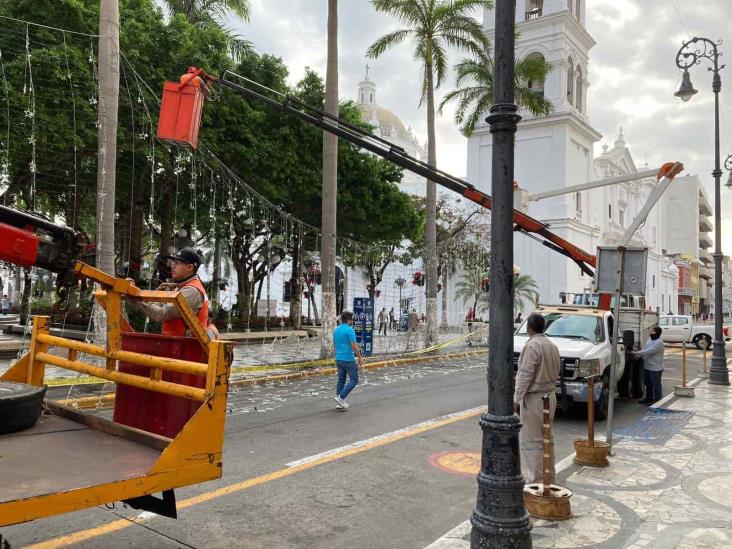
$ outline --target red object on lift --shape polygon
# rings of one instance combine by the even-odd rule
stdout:
[[[170,438],[174,438],[202,404],[197,401],[124,385],[119,383],[116,388],[115,405],[113,418],[115,422]],[[122,350],[164,357],[207,363],[207,357],[196,338],[152,334],[123,332],[121,344]],[[205,388],[206,377],[163,370],[162,380],[199,388]],[[118,367],[120,372],[149,377],[151,368],[120,361]]]
[[[182,75],[179,82],[165,81],[164,86],[157,133],[157,138],[163,142],[176,145],[187,145],[195,149],[197,145],[203,107],[208,90],[207,81],[213,79],[202,70],[191,66],[186,74]]]
[[[0,259],[24,267],[30,267],[36,264],[39,245],[39,237],[33,232],[10,225],[4,223],[0,223]]]

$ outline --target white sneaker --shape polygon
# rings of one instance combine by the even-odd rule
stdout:
[[[333,398],[336,402],[338,407],[344,409],[346,409],[350,406],[338,395]]]

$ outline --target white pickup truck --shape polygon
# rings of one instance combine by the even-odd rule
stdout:
[[[714,325],[695,325],[692,317],[688,315],[662,315],[659,319],[659,325],[663,330],[662,339],[668,343],[692,343],[700,350],[705,347],[710,348],[714,337]],[[723,331],[725,340],[729,340],[729,332],[726,326]]]
[[[602,374],[602,383],[596,383],[593,397],[596,419],[605,419],[607,415],[610,387],[615,388],[623,375],[625,367],[625,348],[623,344],[619,345],[618,361],[614,383],[610,384],[611,344],[614,318],[612,312],[598,309],[591,306],[562,305],[558,306],[540,306],[534,311],[543,315],[547,322],[545,333],[558,348],[561,359],[560,375],[555,386],[559,405],[566,409],[575,403],[587,403],[589,393],[586,378],[592,375]],[[646,340],[650,329],[658,320],[657,314],[640,309],[621,308],[620,334],[633,330],[633,348],[638,349],[638,342]],[[514,361],[516,366],[520,354],[528,338],[526,321],[516,330],[514,338]]]

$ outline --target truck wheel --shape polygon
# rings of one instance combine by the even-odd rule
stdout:
[[[594,404],[595,408],[594,412],[595,420],[604,420],[608,417],[609,399],[609,379],[607,376],[603,376],[601,394],[599,400]]]
[[[0,435],[29,428],[35,424],[42,411],[42,403],[47,387],[38,387],[24,383],[4,381],[0,381],[0,416],[2,420],[0,424]]]
[[[695,337],[693,342],[697,349],[702,350],[705,348],[710,349],[712,345],[712,340],[710,336],[702,334]]]

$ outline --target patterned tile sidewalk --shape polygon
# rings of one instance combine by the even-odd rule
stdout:
[[[571,519],[561,522],[533,520],[532,540],[534,548],[568,548],[681,549],[732,548],[732,388],[709,385],[707,381],[698,379],[694,398],[671,398],[662,408],[689,414],[658,413],[652,410],[627,437],[617,439],[609,468],[592,468],[572,464],[559,474],[559,483],[573,490]],[[468,549],[471,525],[467,521],[430,545],[428,549]],[[672,424],[670,438],[658,425],[659,416],[667,416]],[[644,432],[643,423],[650,421],[654,426]],[[683,425],[678,426],[678,417],[684,416]]]

